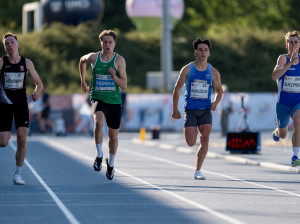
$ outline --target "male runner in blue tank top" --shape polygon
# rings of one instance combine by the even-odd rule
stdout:
[[[287,51],[288,49],[288,54],[281,54],[278,58],[277,63],[272,74],[272,80],[277,81],[278,91],[278,98],[276,106],[276,110],[277,128],[273,132],[273,139],[278,142],[280,138],[285,138],[287,134],[288,130],[288,126],[291,116],[293,123],[294,127],[294,131],[292,137],[293,154],[291,164],[294,167],[300,165],[300,161],[298,157],[300,146],[300,75],[299,50],[299,36],[297,31],[293,31],[287,33],[285,37],[286,45]]]
[[[197,133],[199,130],[200,138],[200,145],[197,154],[196,166],[194,174],[194,178],[203,180],[205,177],[200,171],[208,150],[209,137],[212,129],[212,115],[211,110],[215,111],[218,104],[221,100],[223,91],[222,87],[220,74],[207,60],[210,55],[210,50],[211,44],[209,40],[197,38],[193,43],[194,54],[196,58],[194,62],[189,63],[182,68],[179,76],[174,88],[173,95],[173,108],[172,117],[176,119],[181,119],[181,114],[178,109],[178,103],[180,95],[180,91],[184,84],[186,87],[184,109],[185,107],[185,113],[184,134],[186,142],[188,146],[195,146],[197,139]],[[214,102],[211,102],[211,94],[214,86],[215,92],[215,97]]]
[[[0,147],[4,147],[8,145],[11,134],[12,123],[14,118],[17,137],[16,166],[16,170],[14,176],[14,184],[24,185],[26,183],[20,175],[27,151],[27,136],[29,121],[29,115],[25,84],[26,82],[26,75],[29,73],[36,87],[32,95],[33,102],[38,100],[38,94],[42,91],[43,85],[38,74],[35,69],[32,61],[19,55],[19,45],[17,36],[11,33],[8,33],[3,36],[4,49],[8,54],[0,59],[0,136]]]

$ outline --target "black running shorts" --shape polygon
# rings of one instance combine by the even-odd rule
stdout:
[[[184,127],[197,127],[201,125],[208,124],[212,124],[212,116],[211,109],[193,109],[193,110],[185,108]]]
[[[113,129],[119,129],[121,121],[121,104],[111,104],[105,103],[99,100],[92,100],[91,103],[91,108],[93,113],[98,112],[96,111],[101,111],[104,113],[106,120],[107,126]]]
[[[28,129],[29,123],[29,115],[28,104],[27,102],[22,104],[8,104],[1,102],[0,103],[0,131],[11,131],[13,119],[14,119],[16,129],[20,127],[27,127]]]

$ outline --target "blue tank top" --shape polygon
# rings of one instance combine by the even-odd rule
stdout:
[[[196,69],[193,62],[192,61],[189,65],[190,67],[190,71],[187,77],[187,79],[185,83],[186,88],[185,95],[185,99],[184,108],[191,109],[210,109],[211,107],[211,101],[212,85],[213,77],[211,72],[212,68],[211,64],[208,64],[207,69],[204,71],[200,71]]]
[[[298,103],[300,102],[300,63],[296,64],[298,65],[292,65],[284,74],[284,75],[277,80],[278,92],[278,103],[288,106],[293,106]],[[287,59],[287,63],[291,60],[285,55]]]

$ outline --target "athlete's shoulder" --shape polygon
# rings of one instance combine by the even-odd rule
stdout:
[[[125,58],[121,55],[119,53],[115,52],[116,56],[116,61],[120,60],[121,61],[125,61]]]
[[[288,56],[286,54],[283,54],[279,55],[277,62],[278,65],[282,65],[282,66],[286,64],[288,59]]]
[[[31,68],[29,67],[33,66],[33,62],[28,58],[23,57],[27,68],[28,67]]]
[[[194,67],[193,62],[191,62],[182,67],[182,71],[185,70],[183,71],[188,71],[189,73],[190,69]]]
[[[211,70],[212,74],[216,74],[220,75],[219,71],[217,69],[213,67],[212,68]]]

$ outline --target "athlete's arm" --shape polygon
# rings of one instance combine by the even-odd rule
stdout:
[[[215,99],[213,103],[211,105],[211,110],[214,111],[215,111],[218,104],[221,101],[223,92],[221,80],[220,74],[217,69],[213,68],[212,69],[213,80],[213,84],[215,91]]]
[[[89,89],[85,81],[86,69],[86,65],[87,63],[91,63],[93,65],[95,64],[97,57],[98,54],[96,53],[90,53],[85,55],[80,58],[79,67],[80,76],[81,80],[81,89],[85,92],[89,92]]]
[[[173,91],[173,106],[172,117],[175,119],[179,119],[181,118],[181,114],[178,109],[178,105],[180,94],[181,89],[183,86],[185,82],[190,71],[190,67],[189,65],[185,65],[181,70]]]
[[[293,64],[298,58],[298,53],[297,55],[296,50],[295,48],[291,56],[291,60],[286,65],[287,60],[285,55],[283,55],[283,54],[278,57],[277,63],[272,73],[272,80],[275,81],[281,77]]]
[[[32,92],[32,97],[33,101],[37,101],[38,100],[38,96],[40,92],[41,92],[43,88],[43,84],[40,78],[40,77],[35,69],[35,68],[31,60],[26,58],[25,60],[26,66],[30,75],[31,76],[34,83],[36,87],[33,93]]]
[[[125,60],[122,56],[118,55],[116,61],[116,66],[120,77],[117,76],[115,70],[111,68],[110,67],[109,71],[113,79],[118,86],[124,90],[127,88],[127,81],[126,64]]]
[[[275,81],[281,77],[290,67],[293,63],[291,60],[287,65],[286,62],[287,60],[285,54],[284,56],[283,54],[279,56],[277,60],[277,63],[272,73],[272,80]]]

